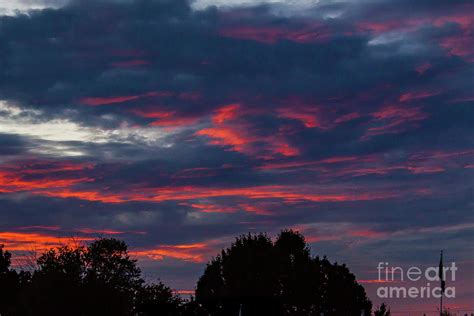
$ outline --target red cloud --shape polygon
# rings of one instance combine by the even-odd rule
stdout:
[[[172,117],[170,118],[165,118],[156,120],[150,123],[151,126],[155,126],[168,127],[172,128],[173,127],[184,127],[192,125],[196,123],[199,119],[200,118],[194,117]]]
[[[26,161],[17,163],[13,165],[3,165],[0,169],[0,192],[8,193],[15,192],[36,190],[58,188],[70,187],[76,184],[89,182],[94,179],[84,176],[82,172],[92,168],[93,164],[75,164],[64,162],[36,161]]]
[[[172,96],[174,93],[164,91],[166,92],[151,92],[143,94],[137,95],[122,96],[104,97],[87,97],[80,99],[80,103],[90,106],[96,106],[113,104],[118,103],[122,103],[147,97],[165,97]]]
[[[425,91],[421,91],[419,92],[410,92],[400,95],[399,100],[401,102],[405,102],[414,100],[426,98],[440,94],[436,92]]]
[[[82,228],[77,230],[79,233],[88,234],[110,235],[114,235],[133,234],[141,234],[139,235],[145,234],[145,232],[137,231],[123,231],[107,229],[100,229],[86,228]]]
[[[356,230],[358,231],[354,231],[350,232],[350,235],[355,237],[374,238],[378,238],[387,236],[387,233],[370,230]]]
[[[357,27],[359,31],[369,31],[377,34],[395,31],[412,31],[424,25],[432,25],[438,27],[442,27],[448,23],[454,23],[459,25],[463,31],[467,31],[472,26],[473,20],[472,14],[464,13],[473,9],[473,6],[466,6],[464,12],[457,12],[447,13],[439,17],[434,16],[414,17],[401,18],[396,20],[372,21],[362,21],[357,23]]]
[[[337,127],[337,125],[359,118],[362,115],[356,112],[338,111],[336,105],[338,101],[332,100],[324,101],[330,104],[323,106],[318,104],[314,104],[313,101],[297,96],[291,96],[277,102],[282,103],[277,110],[278,117],[288,119],[299,121],[307,128],[317,128],[325,130]],[[347,103],[343,105],[347,107]]]
[[[207,259],[206,253],[213,252],[210,248],[208,244],[204,243],[194,243],[192,244],[170,245],[165,245],[159,246],[149,249],[131,251],[130,254],[137,257],[142,258],[146,258],[154,260],[162,260],[167,257],[181,260],[194,262],[198,263],[205,262]]]
[[[9,232],[0,232],[0,244],[4,244],[6,249],[13,251],[43,251],[53,247],[57,247],[62,246],[68,244],[76,244],[79,242],[91,241],[95,238],[87,237],[82,237],[74,236],[76,237],[63,238],[56,236],[37,233]]]
[[[179,203],[182,205],[187,205],[204,213],[232,213],[237,211],[237,209],[232,207],[227,207],[214,204],[208,204],[210,203],[204,204],[199,204],[195,203],[193,204],[183,203]]]
[[[309,43],[327,40],[331,35],[327,27],[314,22],[292,29],[281,26],[259,26],[253,27],[249,26],[245,27],[239,26],[229,26],[221,29],[219,32],[220,36],[226,37],[251,40],[267,44],[274,44],[281,40],[285,40],[300,43]]]
[[[399,192],[383,190],[376,192],[349,191],[345,192],[344,190],[332,192],[312,192],[311,187],[297,186],[261,186],[237,188],[221,188],[193,187],[190,186],[186,187],[144,188],[119,192],[84,191],[68,189],[59,189],[44,191],[34,191],[31,193],[49,196],[67,198],[76,198],[91,201],[100,201],[106,203],[122,203],[132,201],[140,201],[159,202],[224,197],[241,197],[251,199],[279,199],[289,202],[300,202],[304,201],[319,202],[330,202],[361,201],[394,198],[404,194],[403,192]]]
[[[310,168],[325,164],[334,164],[344,162],[357,160],[359,161],[363,161],[363,157],[349,156],[344,157],[332,157],[319,160],[315,161],[299,161],[275,163],[266,163],[258,168],[265,169],[282,169],[303,168]]]
[[[29,178],[34,170],[29,169],[10,170],[4,168],[1,173],[0,190],[5,193],[20,192],[27,192],[31,194],[63,198],[75,198],[90,201],[99,201],[105,203],[124,203],[130,201],[147,201],[151,202],[182,201],[208,198],[229,197],[237,197],[251,199],[277,199],[292,203],[301,201],[326,202],[356,201],[393,198],[406,194],[429,194],[431,191],[396,192],[381,190],[375,192],[351,191],[345,189],[315,192],[315,188],[300,185],[286,186],[260,186],[236,188],[214,188],[194,186],[161,187],[133,186],[126,189],[118,189],[112,190],[94,187],[94,183],[91,179],[76,171],[77,167],[65,165],[67,172],[59,171],[59,166],[51,165],[50,169],[54,170],[54,178],[43,169],[39,171],[40,178]],[[426,152],[409,154],[402,160],[385,159],[383,155],[370,155],[358,157],[351,156],[343,157],[330,157],[315,161],[298,161],[267,164],[260,168],[270,170],[293,170],[304,169],[317,171],[319,179],[342,177],[353,177],[373,174],[383,175],[399,171],[406,171],[413,174],[442,172],[448,168],[463,168],[469,164],[468,158],[472,156],[472,151],[463,151],[459,152]],[[214,206],[198,203],[192,203],[194,208],[209,212],[232,212],[232,208]],[[27,170],[26,175],[21,172]],[[240,203],[245,206],[249,203]],[[251,212],[251,207],[246,209]],[[254,208],[254,213],[259,210]]]
[[[235,129],[235,127],[213,127],[200,130],[195,134],[202,136],[207,136],[212,139],[211,144],[218,145],[230,146],[233,150],[238,151],[244,152],[246,151],[245,147],[256,140],[250,136],[244,135],[244,132],[239,130]]]
[[[131,109],[130,112],[140,117],[147,118],[161,119],[166,118],[172,117],[175,113],[174,111],[158,111],[152,110],[148,111],[143,109]]]
[[[257,215],[273,215],[272,212],[269,211],[261,208],[261,207],[255,205],[243,204],[239,204],[239,206],[243,208],[246,212],[253,213]]]
[[[212,127],[201,129],[194,134],[200,136],[205,136],[211,139],[210,143],[214,145],[225,146],[230,148],[230,150],[237,151],[249,155],[257,156],[261,158],[270,159],[275,154],[283,156],[295,156],[299,154],[299,150],[287,142],[282,132],[278,132],[270,135],[264,133],[254,124],[246,121],[246,116],[251,113],[245,109],[239,104],[231,104],[220,107],[216,110],[211,117],[213,123]]]
[[[148,123],[152,126],[172,127],[176,127],[189,126],[195,124],[199,119],[199,117],[194,117],[178,116],[175,111],[167,111],[139,109],[134,109],[130,111],[130,112],[140,117],[152,119],[156,119],[150,123]]]
[[[278,138],[270,138],[269,142],[273,145],[272,152],[274,153],[281,154],[279,155],[290,157],[299,155],[300,153],[298,149],[283,141],[282,141]]]
[[[278,111],[280,117],[297,120],[301,121],[305,127],[310,128],[317,128],[315,127],[321,128],[323,127],[319,119],[319,112],[317,108],[313,107],[314,108],[309,107],[305,108],[280,108]]]
[[[93,106],[104,105],[118,103],[122,103],[128,101],[139,99],[141,96],[137,95],[135,96],[129,96],[107,97],[87,97],[80,100],[81,103],[86,105]]]
[[[371,137],[384,134],[396,134],[417,126],[419,121],[426,119],[428,115],[422,111],[420,107],[409,107],[395,105],[385,106],[372,114],[373,120],[371,125],[374,125],[368,128],[367,132],[361,139],[365,140]]]
[[[258,169],[272,170],[285,172],[303,170],[314,171],[318,172],[320,179],[343,177],[356,177],[368,175],[384,175],[396,172],[405,171],[414,174],[422,174],[443,172],[449,168],[466,168],[474,152],[469,150],[465,151],[444,152],[430,151],[414,152],[401,159],[387,159],[383,154],[375,155],[352,156],[340,157],[333,157],[312,161],[292,161],[268,163],[261,165]]]
[[[450,22],[458,25],[460,29],[460,34],[445,37],[440,40],[440,46],[444,48],[449,55],[461,57],[470,62],[474,62],[474,51],[472,43],[472,28],[474,19],[472,14],[466,13],[474,10],[473,5],[465,5],[463,12],[455,12],[447,13],[442,17],[429,16],[413,18],[402,18],[398,20],[388,20],[380,22],[376,21],[364,21],[356,23],[359,31],[368,31],[378,35],[379,34],[389,32],[410,32],[418,29],[424,25],[431,25],[437,27],[443,27]],[[416,70],[422,74],[425,70],[420,71]]]
[[[271,154],[278,154],[284,156],[295,156],[299,154],[299,150],[286,142],[281,135],[265,136],[261,136],[256,134],[250,134],[252,128],[245,128],[246,125],[233,124],[233,125],[220,126],[203,129],[196,132],[196,135],[209,137],[211,139],[210,143],[216,145],[225,146],[229,146],[232,150],[251,155],[258,155],[263,158],[271,158]]]
[[[463,35],[447,37],[441,40],[440,44],[448,53],[450,55],[464,58],[467,62],[474,62],[474,49],[472,44],[473,40],[473,36],[471,35],[463,34]]]
[[[95,240],[95,237],[83,237],[79,236],[63,237],[38,233],[8,232],[0,232],[0,244],[3,244],[7,250],[12,251],[28,252],[33,251],[43,252],[51,248],[59,247],[67,245],[73,247],[83,243]],[[196,262],[204,262],[216,252],[218,241],[206,241],[208,242],[174,245],[164,245],[155,247],[151,249],[140,249],[130,251],[130,254],[142,258],[147,258],[155,260],[161,260],[166,257],[182,260]],[[110,234],[117,234],[121,232],[111,231]]]
[[[415,29],[425,22],[423,19],[415,19],[411,18],[409,19],[390,20],[380,21],[361,21],[356,24],[357,29],[362,32],[366,32],[368,31],[373,33],[378,34],[395,31],[407,31]]]
[[[238,104],[229,104],[218,109],[213,116],[213,122],[216,124],[221,124],[225,122],[226,121],[234,119],[238,116],[238,110],[240,109],[240,105]]]

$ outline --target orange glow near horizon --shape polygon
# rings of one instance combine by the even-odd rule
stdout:
[[[0,244],[4,245],[6,250],[11,251],[42,251],[66,245],[75,245],[79,243],[95,240],[91,237],[80,237],[78,236],[62,237],[38,233],[10,232],[0,232]]]
[[[204,254],[209,251],[207,244],[203,243],[193,243],[195,244],[172,245],[166,245],[158,246],[154,248],[141,250],[135,250],[130,252],[131,255],[141,258],[147,258],[153,260],[162,260],[166,257],[187,261],[193,262],[200,263],[205,261]]]

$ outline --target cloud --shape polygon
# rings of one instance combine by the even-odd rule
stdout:
[[[163,130],[157,127],[135,127],[131,126],[126,123],[116,129],[106,129],[98,127],[82,126],[84,125],[66,118],[49,118],[45,116],[43,111],[27,109],[11,105],[8,102],[0,101],[0,111],[5,114],[0,120],[0,133],[15,135],[39,142],[39,145],[29,149],[32,153],[59,156],[77,156],[90,155],[90,153],[77,148],[73,143],[103,144],[112,142],[121,143],[129,143],[142,142],[146,144],[150,144],[162,146],[168,146],[164,139],[170,134],[169,130]]]
[[[14,15],[18,12],[27,12],[31,10],[36,10],[48,8],[58,8],[68,3],[68,0],[9,0],[11,1],[2,2],[0,5],[0,15]]]
[[[61,237],[43,234],[33,233],[3,232],[0,232],[0,242],[6,246],[9,250],[14,251],[37,251],[39,252],[44,251],[53,247],[57,247],[62,246],[68,243],[72,245],[77,242],[78,243],[82,242],[91,241],[95,239],[91,237],[86,238],[82,237],[61,238]]]
[[[372,113],[374,126],[367,129],[367,134],[363,137],[364,139],[382,134],[390,133],[395,134],[400,133],[410,128],[417,128],[417,122],[426,118],[426,114],[418,107],[414,107],[386,106],[376,112]],[[412,97],[403,94],[400,98],[403,102]]]
[[[173,258],[181,260],[202,263],[206,261],[209,254],[214,252],[217,250],[215,249],[210,250],[208,245],[204,243],[198,243],[194,244],[172,245],[164,245],[149,249],[143,250],[137,250],[130,253],[137,257],[144,257],[149,258],[155,260],[162,260],[166,257]],[[203,256],[207,253],[206,259],[205,256]]]
[[[126,239],[149,274],[158,275],[181,289],[191,289],[205,262],[239,233],[264,231],[275,234],[284,227],[301,228],[317,252],[346,263],[369,281],[367,257],[392,256],[407,264],[414,260],[427,261],[435,246],[442,244],[461,260],[468,257],[465,246],[473,228],[462,226],[472,220],[472,148],[472,79],[474,72],[469,42],[472,37],[472,4],[468,1],[363,1],[253,2],[104,0],[63,2],[27,1],[8,2],[9,16],[0,16],[0,209],[0,229],[4,242],[17,249],[57,244],[56,239],[69,236],[91,238],[104,233]],[[38,5],[58,8],[11,14],[13,6],[23,10]]]

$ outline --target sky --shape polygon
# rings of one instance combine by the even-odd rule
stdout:
[[[26,255],[70,241],[87,242],[101,236],[125,239],[149,281],[160,279],[178,291],[191,293],[208,260],[244,232],[265,232],[274,237],[282,229],[291,228],[304,233],[314,255],[327,255],[330,260],[347,264],[366,288],[371,299],[378,305],[377,287],[388,284],[377,282],[377,266],[380,261],[404,268],[438,266],[440,249],[445,249],[445,263],[456,262],[459,269],[455,283],[456,298],[445,300],[452,309],[474,311],[473,125],[474,81],[474,3],[462,0],[299,1],[129,0],[66,1],[62,0],[0,0],[0,243],[15,254],[15,264],[20,267]],[[437,299],[386,299],[393,311],[436,310]],[[412,286],[406,281],[396,280],[389,285]]]

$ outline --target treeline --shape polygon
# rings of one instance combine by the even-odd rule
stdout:
[[[149,283],[144,280],[136,261],[128,255],[126,243],[120,240],[103,238],[95,241],[86,246],[73,247],[65,246],[49,250],[40,256],[33,271],[18,271],[11,268],[11,254],[0,246],[0,315],[5,316],[65,316],[92,316],[171,315],[175,316],[194,315],[228,316],[287,315],[349,315],[360,316],[362,312],[370,314],[372,305],[363,288],[344,264],[332,263],[325,258],[313,257],[303,236],[296,232],[286,229],[273,241],[265,234],[250,234],[241,236],[208,263],[197,284],[195,297],[185,301],[162,283]]]

